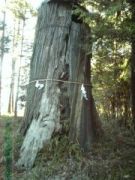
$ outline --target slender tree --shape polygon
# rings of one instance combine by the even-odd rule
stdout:
[[[18,105],[19,91],[20,83],[21,69],[22,60],[23,54],[24,39],[24,33],[25,23],[25,19],[23,19],[22,26],[21,41],[20,53],[19,64],[18,74],[17,85],[17,91],[15,103],[15,107],[14,114],[16,118],[17,116],[18,109]]]
[[[10,92],[8,106],[8,113],[10,113],[14,112],[14,88],[15,74],[15,68],[16,58],[14,54],[15,54],[16,39],[16,22],[14,19],[14,25],[13,34],[13,38],[12,42],[13,40],[12,49],[12,57],[13,55],[12,60],[12,68],[11,79],[10,88]]]

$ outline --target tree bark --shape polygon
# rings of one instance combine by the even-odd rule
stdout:
[[[71,128],[70,133],[70,138],[74,141],[78,140],[82,148],[89,149],[93,138],[94,132],[92,118],[93,112],[95,112],[93,108],[93,100],[91,92],[90,79],[90,63],[87,49],[88,41],[88,34],[90,33],[87,27],[83,24],[72,21],[72,9],[70,4],[66,3],[43,3],[39,11],[36,33],[35,43],[34,44],[33,55],[31,63],[30,80],[27,93],[27,101],[24,121],[20,132],[25,136],[20,153],[20,158],[17,164],[19,166],[23,166],[26,168],[31,168],[35,160],[37,154],[50,139],[53,133],[53,132],[61,130],[62,121],[65,119],[70,119]],[[83,97],[81,91],[82,84],[84,84],[87,96],[87,98]]]

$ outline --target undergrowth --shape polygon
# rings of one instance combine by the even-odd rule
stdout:
[[[133,132],[124,128],[119,128],[118,126],[111,124],[110,126],[109,124],[104,126],[104,130],[105,132],[104,136],[100,141],[95,143],[91,148],[91,152],[85,153],[81,151],[79,145],[71,143],[66,135],[60,136],[59,135],[55,136],[45,148],[40,152],[36,161],[35,166],[29,173],[24,173],[24,179],[30,179],[37,180],[35,179],[46,180],[56,180],[54,179],[60,180],[62,179],[65,180],[121,180],[125,179],[134,180],[135,178],[135,136]]]
[[[8,120],[6,120],[5,124],[4,139],[4,143],[3,147],[4,145],[3,152],[4,150],[3,154],[4,153],[5,166],[4,179],[7,180],[11,180],[12,178],[12,169],[13,153],[13,145],[12,130],[12,125],[10,121]]]
[[[67,135],[63,134],[57,135],[53,137],[49,144],[45,146],[43,150],[39,152],[34,166],[32,170],[20,172],[16,171],[13,175],[15,180],[50,180],[125,180],[123,179],[134,180],[135,178],[135,134],[131,129],[127,129],[123,127],[120,127],[112,121],[105,123],[103,128],[104,130],[104,137],[97,142],[91,147],[91,151],[85,154],[80,148],[78,144],[71,143]],[[5,175],[11,177],[11,156],[12,148],[10,143],[12,142],[11,137],[8,132],[12,132],[8,123],[5,127],[5,142],[3,142],[7,144],[4,149],[5,155],[7,159],[5,164],[7,168],[7,171]],[[15,137],[15,144],[14,151],[15,156],[18,156],[17,151],[21,145],[21,141],[20,138]],[[16,126],[16,131],[19,123]]]

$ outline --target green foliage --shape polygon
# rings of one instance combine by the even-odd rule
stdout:
[[[30,4],[25,0],[19,0],[21,1],[17,0],[10,0],[8,6],[8,8],[13,14],[16,18],[20,19],[25,21],[30,15],[35,16],[36,14],[36,13]]]
[[[2,52],[7,53],[8,53],[9,49],[8,45],[9,47],[9,44],[10,40],[11,41],[9,37],[7,36],[5,37],[1,37],[0,40],[0,57],[2,53]],[[2,43],[4,43],[4,50],[3,47],[1,47]]]
[[[84,5],[88,7],[89,11],[89,16],[87,13],[84,21],[89,24],[92,30],[94,41],[96,41],[100,38],[106,37],[107,38],[112,39],[112,38],[118,41],[129,41],[133,32],[135,29],[134,25],[133,24],[130,19],[131,19],[131,15],[130,6],[126,1],[122,0],[115,1],[111,1],[105,2],[106,1],[97,0],[94,2],[84,0]]]
[[[4,36],[4,38],[1,34],[0,39],[0,56],[4,53],[8,53],[9,49],[9,46],[8,48],[10,41],[11,41],[9,36]],[[5,25],[4,22],[1,21],[0,24],[0,32],[2,35],[5,27],[6,27],[6,23]]]
[[[94,83],[93,90],[94,94],[97,100],[97,102],[100,112],[112,117],[112,118],[119,119],[123,118],[124,123],[124,119],[128,119],[126,121],[131,118],[130,103],[130,68],[129,63],[130,51],[130,47],[128,43],[122,44],[123,43],[113,42],[108,42],[106,39],[102,45],[98,47],[98,50],[95,49],[95,52],[93,58],[93,70],[92,75],[93,79],[93,85]],[[106,44],[107,49],[104,49],[104,48]]]
[[[89,9],[89,13],[82,14],[85,23],[89,25],[91,29],[93,45],[92,58],[92,76],[93,92],[96,102],[96,104],[100,113],[101,117],[107,118],[111,118],[119,120],[122,119],[125,126],[129,126],[131,123],[131,105],[130,98],[131,100],[130,93],[130,59],[131,49],[130,45],[131,39],[135,31],[135,27],[131,19],[131,11],[130,4],[126,0],[110,1],[101,0],[91,1],[84,0],[83,5]]]
[[[13,149],[12,134],[12,126],[11,122],[7,121],[9,122],[6,122],[5,126],[4,141],[4,150],[5,166],[5,180],[11,180],[12,178],[12,163]]]

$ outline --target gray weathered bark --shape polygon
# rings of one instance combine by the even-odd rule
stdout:
[[[20,158],[17,164],[26,168],[31,168],[38,152],[50,139],[53,132],[60,130],[61,126],[61,122],[63,118],[70,118],[72,127],[69,135],[73,135],[73,140],[78,140],[81,146],[85,146],[88,150],[92,141],[94,132],[93,131],[91,118],[90,114],[91,102],[92,97],[89,84],[90,84],[89,73],[89,59],[86,48],[87,42],[88,29],[84,24],[80,24],[72,21],[72,10],[70,4],[54,3],[43,3],[39,11],[39,13],[37,25],[35,42],[31,64],[30,85],[29,83],[28,89],[27,102],[24,122],[21,131],[25,136],[22,147],[21,146]],[[82,83],[87,83],[87,86],[84,85],[87,93],[88,100],[85,100],[81,93],[81,87]],[[80,139],[82,132],[83,131],[83,135]],[[69,114],[71,109],[71,115]]]

